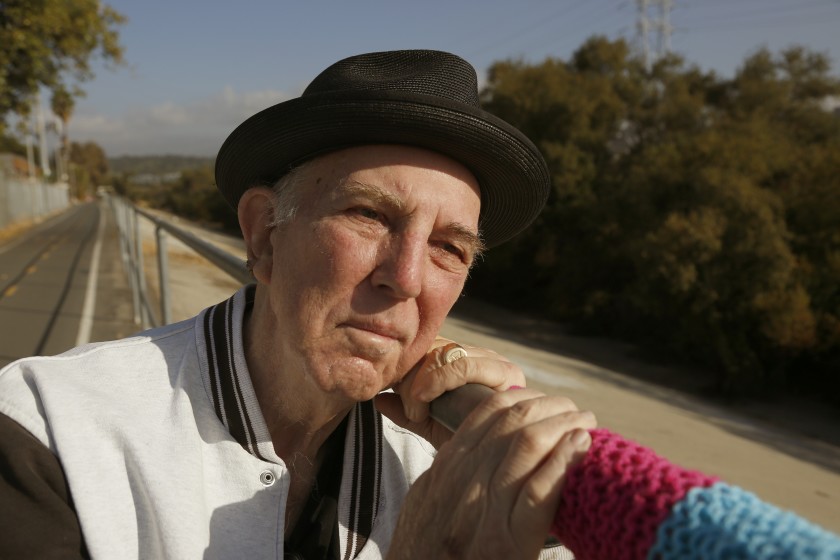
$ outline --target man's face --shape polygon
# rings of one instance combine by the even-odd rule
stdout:
[[[306,172],[297,217],[272,231],[273,260],[268,299],[276,322],[277,355],[283,368],[297,368],[304,380],[326,393],[355,400],[367,400],[386,387],[396,384],[428,350],[444,319],[461,292],[478,245],[477,228],[480,206],[479,188],[473,175],[459,163],[431,151],[401,146],[365,146],[338,151],[318,158]]]

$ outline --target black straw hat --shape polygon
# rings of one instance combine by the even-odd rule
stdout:
[[[476,72],[465,60],[443,51],[409,50],[364,54],[344,59],[330,66],[314,79],[300,97],[277,104],[250,117],[232,132],[218,152],[215,169],[217,186],[234,209],[244,191],[254,186],[273,183],[294,166],[323,153],[362,144],[405,144],[439,152],[463,164],[475,175],[481,190],[480,227],[488,247],[500,244],[523,230],[539,213],[547,200],[550,184],[547,166],[536,148],[518,129],[479,108]]]

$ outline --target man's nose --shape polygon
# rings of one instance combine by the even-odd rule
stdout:
[[[388,291],[394,297],[403,299],[418,297],[422,289],[424,265],[426,259],[427,245],[426,240],[421,236],[409,234],[393,236],[381,250],[380,258],[371,278],[375,287]]]

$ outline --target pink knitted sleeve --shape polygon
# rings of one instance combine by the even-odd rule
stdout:
[[[672,464],[642,446],[603,429],[590,431],[592,438],[592,446],[582,463],[569,472],[561,503],[551,532],[581,560],[607,558],[618,560],[633,560],[646,557],[656,538],[656,532],[660,525],[670,514],[674,504],[682,500],[690,489],[711,486],[717,479],[695,471],[686,470]]]

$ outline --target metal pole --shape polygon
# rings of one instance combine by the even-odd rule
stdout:
[[[125,228],[124,223],[123,208],[121,199],[113,197],[109,197],[111,204],[113,213],[118,230],[120,251],[121,257],[126,274],[128,274],[129,268],[127,255],[125,249]]]
[[[141,324],[140,310],[139,291],[136,276],[136,264],[133,252],[134,241],[132,237],[134,230],[132,226],[132,217],[134,214],[129,206],[129,202],[124,204],[124,209],[126,228],[126,249],[129,259],[129,277],[132,290],[134,309],[134,324]]]
[[[239,282],[248,283],[254,280],[246,269],[242,260],[216,247],[193,234],[178,228],[160,219],[148,212],[138,208],[137,212],[165,230],[217,266]]]
[[[648,41],[648,32],[649,24],[647,15],[648,9],[648,0],[637,0],[639,19],[637,24],[642,44],[645,68],[648,73],[651,69],[651,59]]]
[[[444,393],[430,403],[430,414],[433,418],[452,431],[456,431],[462,422],[477,405],[494,394],[493,390],[481,384],[470,383]]]
[[[139,296],[145,293],[145,281],[143,268],[142,245],[142,238],[140,234],[139,216],[131,207],[131,213],[133,221],[135,269],[137,291]],[[140,314],[143,328],[148,328],[150,324],[147,307],[143,303],[142,298],[140,301]]]
[[[36,110],[37,125],[39,138],[40,154],[39,153],[42,170],[44,180],[50,177],[51,171],[49,167],[48,158],[45,124],[41,100],[40,89],[36,93],[37,112]]]
[[[671,51],[671,36],[673,29],[670,23],[670,13],[673,7],[673,3],[672,0],[660,0],[660,10],[661,16],[660,20],[662,39],[661,44],[660,57],[663,57]]]
[[[60,118],[56,117],[53,122],[54,122],[58,139],[56,147],[54,151],[55,159],[57,182],[62,182],[66,180],[67,172],[65,168],[66,155],[64,152],[64,144],[62,140],[65,134],[64,127],[64,123]]]
[[[167,243],[167,234],[159,224],[156,228],[157,251],[159,278],[160,299],[162,323],[165,325],[171,323],[171,306],[169,288],[169,281]]]

